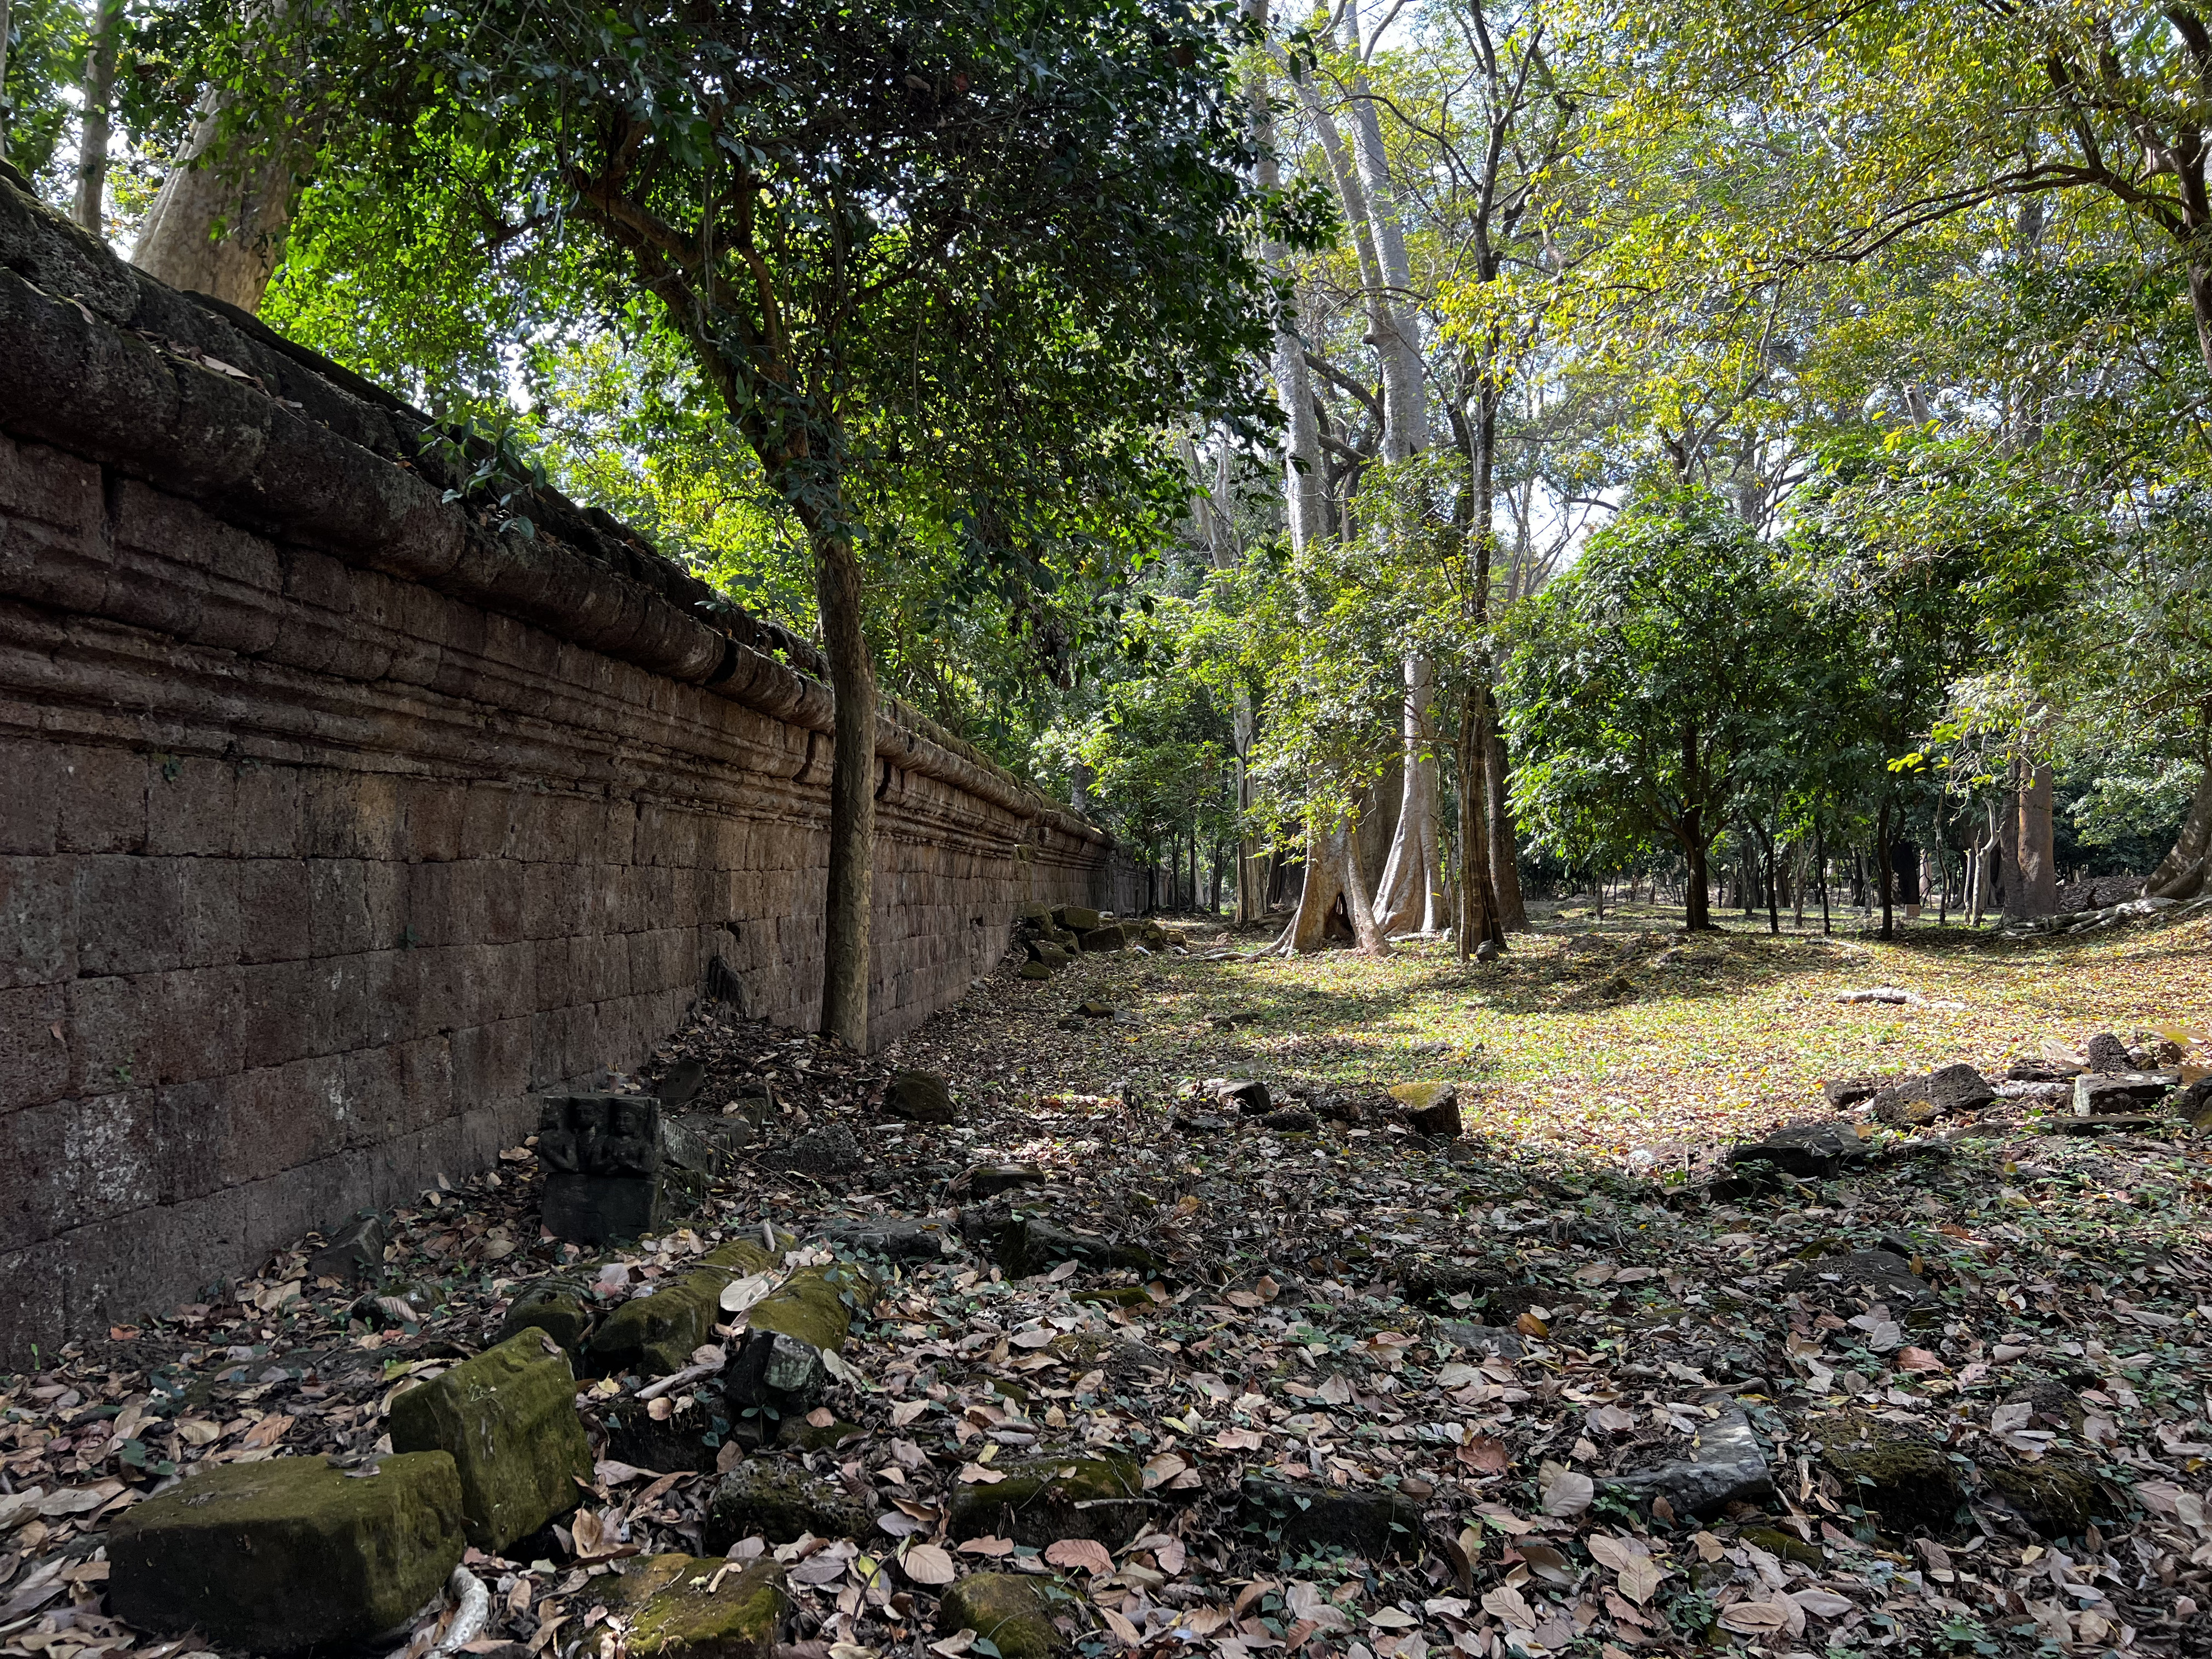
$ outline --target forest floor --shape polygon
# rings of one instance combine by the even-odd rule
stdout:
[[[2212,1053],[2212,928],[2203,921],[2021,945],[1919,926],[1896,941],[1735,931],[1686,941],[1667,912],[1552,908],[1494,965],[1415,944],[1383,959],[1210,957],[1225,930],[1187,924],[1191,955],[1085,957],[1042,985],[1001,972],[887,1054],[861,1060],[805,1037],[710,1016],[673,1035],[639,1083],[685,1056],[707,1062],[708,1104],[769,1082],[781,1103],[763,1151],[796,1141],[842,1156],[747,1158],[689,1227],[641,1246],[581,1254],[540,1235],[533,1149],[387,1218],[386,1281],[368,1295],[307,1271],[313,1238],[222,1293],[0,1383],[0,1654],[187,1656],[210,1644],[133,1632],[103,1610],[105,1526],[185,1464],[305,1454],[374,1459],[395,1387],[480,1350],[534,1280],[578,1271],[611,1301],[680,1275],[700,1252],[772,1222],[820,1241],[842,1217],[944,1221],[939,1259],[884,1263],[804,1451],[737,1453],[709,1392],[684,1398],[696,1457],[650,1460],[611,1430],[641,1379],[604,1378],[579,1395],[600,1461],[586,1512],[504,1560],[471,1553],[494,1610],[472,1652],[622,1655],[626,1638],[611,1578],[635,1552],[701,1551],[710,1497],[723,1475],[778,1460],[803,1466],[879,1515],[866,1536],[741,1539],[790,1563],[794,1614],[777,1659],[1000,1653],[938,1610],[956,1577],[1012,1570],[1061,1585],[1064,1637],[1085,1655],[1197,1650],[1226,1659],[1443,1659],[1444,1654],[2203,1654],[2212,1650],[2212,1400],[2206,1395],[2212,1139],[2177,1125],[2099,1139],[2057,1133],[2021,1100],[1915,1135],[1871,1130],[1869,1158],[1833,1178],[1712,1189],[1720,1152],[1792,1119],[1830,1119],[1822,1080],[1972,1062],[1990,1077],[2104,1032]],[[1118,1458],[1152,1503],[1142,1526],[1092,1540],[957,1524],[1011,1465]],[[1091,1257],[1017,1279],[993,1262],[973,1190],[999,1165],[1028,1165],[1035,1182],[1000,1197]],[[954,1126],[903,1124],[879,1109],[892,1066],[926,1066],[951,1081]],[[1411,1133],[1387,1086],[1455,1083],[1467,1133],[1451,1142]],[[1200,1087],[1206,1078],[1259,1079],[1291,1117],[1242,1116]],[[434,1607],[410,1646],[420,1659],[447,1616]],[[1910,994],[1905,1004],[1838,1000],[1875,986]]]

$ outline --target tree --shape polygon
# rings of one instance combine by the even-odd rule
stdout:
[[[1592,538],[1576,567],[1520,609],[1501,688],[1506,728],[1522,760],[1514,781],[1514,805],[1528,826],[1559,826],[1563,854],[1646,833],[1672,840],[1687,863],[1686,924],[1695,930],[1711,927],[1707,855],[1729,819],[1756,757],[1787,743],[1792,725],[1786,669],[1802,625],[1769,550],[1711,493],[1681,490],[1641,499]]]
[[[878,702],[861,553],[870,508],[895,490],[938,517],[975,563],[1013,574],[1041,574],[1040,550],[1081,530],[1085,503],[1173,476],[1162,433],[1194,412],[1256,428],[1266,414],[1248,368],[1267,342],[1261,277],[1243,240],[1257,203],[1244,177],[1251,157],[1226,94],[1228,59],[1241,37],[1233,10],[1219,3],[1164,13],[1122,0],[1076,6],[964,0],[919,11],[770,3],[610,14],[581,0],[507,1],[465,12],[365,1],[343,28],[287,42],[360,100],[370,143],[332,136],[319,161],[398,195],[423,189],[422,156],[465,155],[492,236],[512,240],[588,233],[579,283],[611,313],[647,296],[759,463],[767,487],[805,529],[836,705],[823,1029],[866,1044]]]

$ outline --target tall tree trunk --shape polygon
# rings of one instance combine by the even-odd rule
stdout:
[[[1826,853],[1824,826],[1815,812],[1815,859],[1818,868],[1822,932],[1825,936],[1832,933],[1829,883],[1828,862]]]
[[[1433,665],[1426,656],[1408,655],[1401,664],[1406,689],[1401,704],[1403,780],[1398,822],[1377,886],[1376,911],[1385,934],[1437,932],[1442,921],[1437,905],[1441,888],[1436,830],[1440,781],[1431,720],[1435,687]]]
[[[5,94],[6,76],[9,57],[9,44],[12,38],[11,0],[0,0],[0,161],[5,161],[9,151],[10,120],[10,107]]]
[[[1686,813],[1680,839],[1685,850],[1686,866],[1684,901],[1686,930],[1694,932],[1711,929],[1708,862],[1710,836],[1703,822],[1702,810],[1694,808]]]
[[[112,94],[121,21],[120,0],[101,0],[95,16],[82,88],[83,100],[76,181],[72,216],[80,226],[96,235],[104,235],[104,198],[109,161]]]
[[[1486,778],[1489,825],[1491,876],[1498,907],[1499,926],[1504,933],[1524,932],[1528,927],[1526,904],[1517,870],[1517,829],[1512,815],[1507,786],[1507,756],[1503,735],[1493,727]]]
[[[1774,833],[1763,825],[1759,825],[1759,833],[1764,847],[1765,871],[1766,903],[1770,924],[1770,935],[1778,936],[1779,931],[1775,840]]]
[[[1502,945],[1504,942],[1492,884],[1487,809],[1481,781],[1488,735],[1486,699],[1482,682],[1478,678],[1462,699],[1458,746],[1457,807],[1461,826],[1461,870],[1455,926],[1455,954],[1465,961],[1485,939]]]
[[[1354,853],[1352,835],[1340,823],[1326,830],[1310,830],[1304,883],[1297,909],[1285,936],[1287,949],[1294,954],[1310,954],[1324,948],[1328,916],[1339,898],[1344,899],[1358,948],[1367,955],[1387,955],[1389,945],[1376,921]]]
[[[2212,765],[2206,765],[2174,845],[2152,874],[2143,889],[2145,895],[2185,900],[2203,895],[2212,884]]]
[[[821,1031],[862,1052],[868,1050],[873,850],[876,804],[878,690],[870,650],[862,626],[863,595],[859,562],[848,535],[835,530],[813,534],[817,599],[835,700],[835,742],[831,778]]]
[[[223,102],[212,99],[197,122],[184,151],[171,169],[138,235],[131,259],[140,270],[173,288],[207,294],[250,313],[257,311],[282,254],[295,185],[290,153],[232,153],[219,131]]]
[[[2051,773],[2047,767],[2023,766],[2022,781],[2016,796],[2018,878],[2008,895],[2007,915],[2016,919],[2048,916],[2056,911],[2057,901]]]
[[[1890,846],[1892,804],[1886,792],[1877,811],[1876,859],[1881,917],[1879,936],[1884,941],[1893,938],[1893,864]]]

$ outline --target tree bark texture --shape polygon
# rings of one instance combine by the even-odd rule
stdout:
[[[2007,915],[2016,918],[2036,918],[2053,915],[2057,908],[2051,772],[2046,766],[2027,769],[2016,797],[2018,866],[2016,881],[2008,889]]]
[[[257,311],[282,253],[295,190],[291,158],[287,155],[226,154],[219,144],[221,107],[210,106],[198,118],[185,151],[170,171],[139,234],[131,258],[140,270],[173,288],[207,294],[250,313]]]
[[[1377,888],[1376,910],[1385,934],[1437,933],[1442,924],[1438,823],[1440,781],[1431,714],[1435,696],[1435,667],[1426,656],[1408,655],[1401,663],[1406,689],[1401,704],[1402,782],[1398,821]]]
[[[830,794],[830,809],[821,1031],[864,1053],[868,1048],[872,871],[878,764],[875,750],[878,695],[870,649],[862,627],[863,598],[859,562],[848,536],[833,531],[814,536],[817,599],[834,694],[835,747]]]
[[[2212,887],[2212,765],[2208,765],[2202,774],[2190,808],[2175,843],[2146,883],[2146,895],[2185,900],[2198,896]]]
[[[1324,830],[1310,830],[1304,879],[1297,907],[1286,933],[1287,949],[1294,954],[1311,954],[1326,947],[1328,918],[1340,897],[1344,900],[1356,943],[1364,954],[1387,955],[1389,945],[1377,923],[1353,853],[1353,835],[1341,823]]]
[[[111,136],[111,110],[121,21],[120,5],[114,0],[102,0],[96,13],[82,89],[83,100],[76,183],[71,216],[78,225],[96,235],[104,235],[104,204]]]
[[[1500,929],[1507,933],[1528,931],[1526,903],[1517,870],[1517,828],[1512,815],[1507,787],[1507,757],[1504,738],[1493,725],[1486,776],[1491,873]]]

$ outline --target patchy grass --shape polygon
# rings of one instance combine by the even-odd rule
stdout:
[[[1535,927],[1497,964],[1461,964],[1444,943],[1411,942],[1377,962],[1344,950],[1302,959],[1087,958],[1044,985],[994,983],[988,996],[1018,1030],[1057,1017],[1087,995],[1130,1009],[1136,1023],[1042,1037],[1061,1088],[1108,1094],[1126,1080],[1158,1097],[1189,1078],[1231,1074],[1347,1088],[1438,1078],[1460,1082],[1470,1126],[1502,1136],[1550,1141],[1587,1156],[1620,1161],[1642,1148],[1664,1167],[1803,1115],[1823,1114],[1822,1080],[1864,1073],[1920,1071],[1963,1060],[1998,1076],[2011,1060],[2108,1030],[2127,1038],[2212,1021],[2212,921],[2051,941],[2013,942],[1917,923],[1889,943],[1854,933],[1768,934],[1735,921],[1702,939],[1682,938],[1676,910],[1613,908],[1601,925],[1577,908],[1539,907]],[[1842,993],[1878,986],[1899,987],[1922,1000],[1913,1006],[1839,1002]]]

